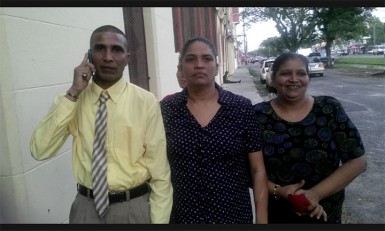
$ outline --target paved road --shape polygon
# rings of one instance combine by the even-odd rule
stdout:
[[[343,223],[354,224],[383,224],[385,216],[385,181],[383,177],[385,176],[385,153],[384,149],[385,137],[385,75],[371,76],[372,73],[364,71],[352,71],[348,72],[327,69],[325,73],[324,77],[312,77],[308,92],[313,95],[330,95],[335,97],[340,100],[349,116],[360,131],[366,150],[366,154],[368,161],[368,169],[351,183],[346,189],[346,199],[344,204]],[[247,68],[251,67],[258,71],[258,65],[254,64],[250,64],[247,66],[241,65],[230,78],[230,80],[241,80],[240,84],[223,84],[224,88],[238,94],[243,95],[251,100],[254,104],[262,101],[271,99],[273,95],[268,95],[264,85],[259,82],[259,77],[255,78],[251,78]]]
[[[346,189],[346,200],[344,204],[344,223],[350,223],[367,224],[384,223],[385,219],[385,182],[384,178],[385,174],[385,152],[384,148],[385,136],[385,75],[374,77],[370,73],[364,74],[344,72],[339,72],[335,70],[326,70],[324,77],[312,78],[309,89],[309,93],[313,95],[330,95],[335,97],[340,100],[346,112],[359,130],[365,146],[368,163],[368,169],[351,183]]]

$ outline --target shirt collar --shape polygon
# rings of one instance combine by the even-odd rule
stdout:
[[[116,104],[124,91],[126,87],[126,81],[122,76],[116,83],[104,91],[107,91],[109,95],[111,100]],[[100,95],[103,90],[103,89],[93,82],[92,82],[91,86],[92,96],[92,101],[96,104],[99,100]]]

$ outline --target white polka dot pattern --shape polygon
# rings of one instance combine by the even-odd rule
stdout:
[[[261,150],[261,141],[260,130],[250,100],[225,90],[218,85],[215,85],[219,92],[219,101],[221,108],[207,126],[202,128],[187,108],[187,89],[161,101],[162,112],[166,131],[168,156],[171,168],[172,182],[174,189],[174,200],[170,223],[193,223],[197,224],[208,223],[212,224],[219,223],[252,223],[252,212],[249,191],[250,180],[247,153]]]

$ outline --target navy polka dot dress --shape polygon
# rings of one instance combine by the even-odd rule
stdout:
[[[253,223],[253,218],[249,191],[250,175],[247,157],[248,153],[261,150],[260,130],[250,100],[225,90],[216,84],[219,95],[218,101],[221,106],[217,113],[206,127],[201,127],[187,107],[187,89],[161,101],[161,106],[167,138],[167,149],[171,170],[171,178],[174,189],[174,200],[170,223],[197,224]]]

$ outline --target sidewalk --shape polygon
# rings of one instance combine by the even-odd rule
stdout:
[[[241,80],[241,83],[224,83],[222,86],[224,89],[232,92],[236,94],[241,95],[251,100],[251,101],[253,105],[260,102],[263,102],[263,99],[259,94],[254,84],[252,75],[251,77],[250,75],[247,66],[248,65],[242,65],[241,63],[232,75],[228,77],[228,80],[235,81]]]
[[[231,76],[228,77],[228,80],[235,81],[241,80],[241,83],[223,83],[222,87],[226,90],[230,91],[236,94],[241,95],[251,100],[251,101],[253,105],[257,103],[265,101],[262,98],[259,94],[255,85],[253,81],[253,77],[249,75],[249,71],[246,65],[241,64],[238,67]],[[255,208],[254,203],[252,203],[253,218],[255,221]],[[254,200],[252,191],[250,188],[250,193],[251,201],[253,201]]]

